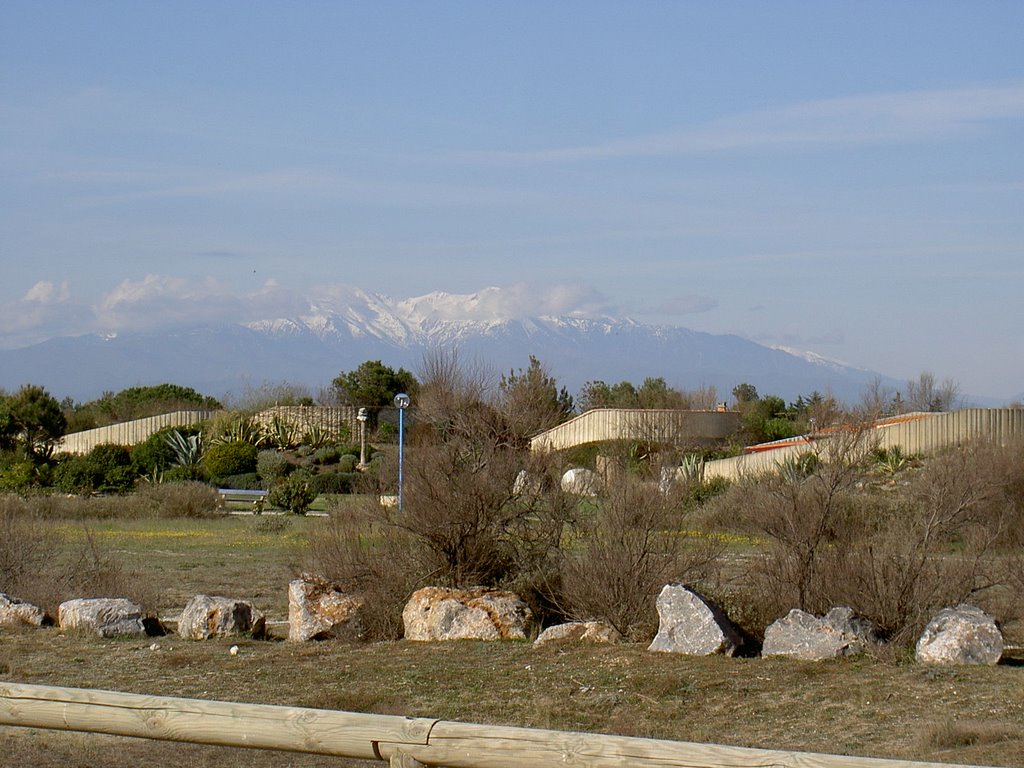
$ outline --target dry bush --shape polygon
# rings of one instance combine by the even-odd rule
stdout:
[[[33,589],[40,599],[40,603],[55,615],[57,606],[63,601],[78,598],[124,597],[150,608],[157,604],[158,590],[156,583],[143,573],[128,568],[118,556],[104,547],[88,529],[83,527],[81,537],[74,541],[65,539],[61,554],[53,567],[40,574]]]
[[[833,600],[834,553],[845,551],[860,534],[862,516],[858,516],[853,492],[858,479],[860,462],[867,451],[866,435],[861,429],[850,428],[819,444],[815,453],[809,453],[780,465],[778,472],[755,483],[744,484],[736,493],[743,493],[743,508],[737,511],[737,522],[751,533],[770,541],[770,549],[754,560],[747,587],[761,611],[748,611],[759,624],[771,621],[794,607],[819,614],[827,611]],[[747,629],[758,636],[763,626],[752,626]]]
[[[947,452],[928,461],[913,477],[907,490],[873,530],[836,555],[835,599],[852,605],[876,624],[881,634],[904,645],[915,640],[933,613],[942,607],[970,601],[1009,618],[1007,608],[1018,601],[1020,592],[1007,583],[1004,554],[1019,546],[1020,500],[1014,497],[1013,482],[1022,469],[1013,455],[988,443],[976,443]],[[1012,598],[1000,606],[998,595]]]
[[[25,499],[27,506],[33,513],[50,520],[95,520],[121,518],[133,518],[147,515],[145,508],[139,504],[134,494],[87,497],[52,494],[33,495]]]
[[[204,483],[188,482],[141,483],[133,494],[89,497],[67,496],[56,494],[43,494],[27,497],[21,503],[27,512],[46,520],[86,520],[131,519],[155,517],[172,518],[195,518],[221,515],[219,496],[216,489]]]
[[[33,512],[26,501],[14,495],[2,495],[0,499],[0,591],[21,596],[44,569],[58,548],[61,539],[52,525]]]
[[[598,619],[608,622],[625,637],[635,640],[652,637],[657,627],[656,595],[667,582],[699,583],[705,581],[720,557],[722,547],[711,539],[690,538],[682,529],[682,504],[679,496],[662,493],[655,484],[644,482],[631,475],[622,475],[598,496],[589,514],[578,521],[562,552],[561,585],[561,606],[566,614],[580,620]]]
[[[200,518],[218,516],[222,514],[219,494],[216,489],[204,483],[192,481],[155,484],[144,483],[138,487],[133,500],[140,511],[145,511],[155,516],[165,518]]]
[[[543,614],[557,565],[555,555],[574,505],[560,490],[557,470],[547,457],[536,457],[521,449],[499,400],[480,369],[467,369],[459,365],[455,354],[437,353],[426,358],[413,429],[403,468],[402,508],[375,506],[369,511],[336,514],[327,529],[309,544],[317,572],[368,598],[369,607],[382,615],[367,619],[371,636],[386,637],[400,633],[400,612],[412,589],[429,584],[454,587],[496,586],[515,590]],[[379,482],[371,496],[393,492],[397,467],[382,463],[375,474]]]
[[[841,453],[800,473],[792,466],[778,476],[738,486],[715,504],[717,521],[729,520],[744,531],[769,540],[768,549],[753,559],[737,601],[745,607],[749,630],[756,633],[795,606],[819,614],[836,605],[848,605],[875,624],[880,636],[900,645],[911,645],[936,610],[965,601],[980,605],[1004,620],[1017,617],[1022,584],[1014,582],[1013,562],[1020,550],[1021,498],[1018,486],[1024,468],[1019,447],[1005,449],[978,442],[931,458],[901,484],[880,493],[856,459],[857,451],[846,461]]]
[[[531,457],[520,452],[492,444],[469,444],[452,440],[438,445],[418,447],[406,468],[403,510],[390,509],[385,512],[387,523],[409,534],[424,550],[429,563],[426,574],[437,584],[452,586],[498,585],[533,567],[558,545],[566,517],[572,509],[556,483],[536,464],[526,471],[529,480],[516,482]]]
[[[128,571],[115,555],[105,550],[87,528],[83,527],[81,536],[71,537],[62,534],[56,521],[45,518],[39,513],[40,499],[23,500],[10,496],[0,497],[0,590],[37,604],[54,616],[60,603],[68,599],[88,597],[128,597],[144,605],[155,605],[156,586],[140,574]]]
[[[421,580],[424,567],[419,558],[419,553],[408,535],[382,521],[376,504],[367,501],[365,505],[346,505],[345,511],[333,510],[329,519],[309,532],[309,569],[335,583],[347,592],[361,596],[365,601],[361,615],[367,638],[375,640],[393,640],[401,638],[403,633],[402,610],[412,592],[427,583]]]

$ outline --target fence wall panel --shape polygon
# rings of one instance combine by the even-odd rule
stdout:
[[[973,408],[954,412],[909,414],[876,426],[866,438],[865,447],[893,448],[897,447],[907,454],[930,455],[949,447],[961,445],[974,440],[988,440],[1001,445],[1024,438],[1024,409],[989,409]],[[781,464],[809,450],[821,450],[820,441],[788,446],[716,461],[708,462],[705,468],[705,476],[732,479],[773,471]]]
[[[180,411],[114,424],[107,426],[66,435],[57,446],[56,451],[74,454],[85,454],[100,444],[112,444],[132,446],[143,442],[156,432],[167,427],[180,427],[198,424],[211,416],[215,411],[203,410]]]
[[[726,439],[738,430],[741,416],[734,412],[640,409],[593,409],[532,438],[531,450],[561,450],[588,443],[615,440],[647,440],[653,442],[684,444],[688,442],[707,443]]]

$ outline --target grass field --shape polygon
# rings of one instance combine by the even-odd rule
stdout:
[[[806,663],[777,659],[692,658],[648,653],[643,646],[535,648],[525,643],[369,644],[283,642],[284,628],[275,624],[272,640],[218,640],[194,644],[172,635],[156,640],[104,640],[47,629],[0,633],[0,676],[3,680],[190,697],[293,705],[762,747],[1024,768],[1024,662],[1012,659],[994,668],[933,668],[912,664],[906,657],[864,657],[834,662]],[[287,616],[286,583],[302,565],[304,543],[323,519],[234,516],[207,520],[108,520],[88,524],[93,537],[154,583],[161,615],[174,615],[198,591],[249,598],[274,621]],[[0,729],[4,765],[130,767],[145,763],[166,766],[339,766],[337,759],[22,729]],[[85,536],[79,523],[66,524],[66,536]],[[227,649],[237,642],[241,653],[232,657]]]

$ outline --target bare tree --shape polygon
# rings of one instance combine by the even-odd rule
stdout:
[[[952,410],[957,406],[959,399],[959,385],[948,377],[941,382],[937,381],[933,373],[924,370],[919,376],[917,380],[908,380],[903,405],[905,411],[943,412]]]
[[[895,398],[898,392],[893,388],[885,385],[880,377],[875,377],[864,388],[861,397],[860,407],[869,419],[874,419],[893,414],[895,406]]]
[[[719,403],[717,391],[715,385],[703,385],[694,390],[683,392],[684,397],[688,400],[690,408],[696,410],[715,410]]]

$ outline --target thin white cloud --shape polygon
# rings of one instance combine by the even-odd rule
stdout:
[[[483,289],[473,294],[436,293],[405,299],[395,299],[343,285],[322,285],[309,290],[295,289],[270,279],[254,291],[240,291],[228,284],[210,277],[194,279],[152,273],[140,279],[124,279],[92,304],[73,299],[68,283],[37,282],[21,299],[0,307],[0,349],[33,344],[48,338],[92,333],[121,333],[307,316],[323,310],[342,313],[351,308],[361,311],[392,313],[412,321],[495,321],[546,316],[592,317],[614,315],[619,312],[604,295],[582,284],[537,285],[525,283]]]
[[[495,321],[521,319],[542,316],[566,316],[589,317],[609,314],[616,309],[603,294],[581,284],[536,285],[525,282],[502,287],[489,287],[472,294],[435,293],[403,300],[397,303],[398,308],[418,320],[453,321]]]
[[[90,310],[86,306],[73,300],[68,282],[37,281],[19,300],[6,304],[0,304],[0,348],[14,348],[39,342],[57,335],[65,335],[68,330],[89,325]]]
[[[674,297],[658,305],[642,308],[635,311],[640,314],[678,316],[701,313],[713,310],[718,307],[718,300],[711,297],[700,295],[683,295]]]
[[[58,285],[48,281],[38,281],[25,295],[22,300],[26,304],[30,304],[34,303],[42,305],[50,305],[62,303],[68,301],[70,297],[70,291],[68,282],[64,281]]]
[[[464,152],[465,157],[476,160],[554,162],[594,159],[688,155],[763,148],[813,148],[836,145],[888,144],[951,138],[977,131],[980,124],[1001,120],[1019,120],[1024,118],[1024,82],[1001,86],[872,94],[821,100],[727,117],[689,129],[582,146],[518,152]]]
[[[193,326],[214,323],[232,323],[293,314],[308,308],[308,301],[292,290],[283,288],[274,281],[268,281],[256,292],[242,293],[213,278],[189,279],[151,274],[140,280],[124,280],[94,306],[96,328],[105,331],[148,330],[169,327]]]

